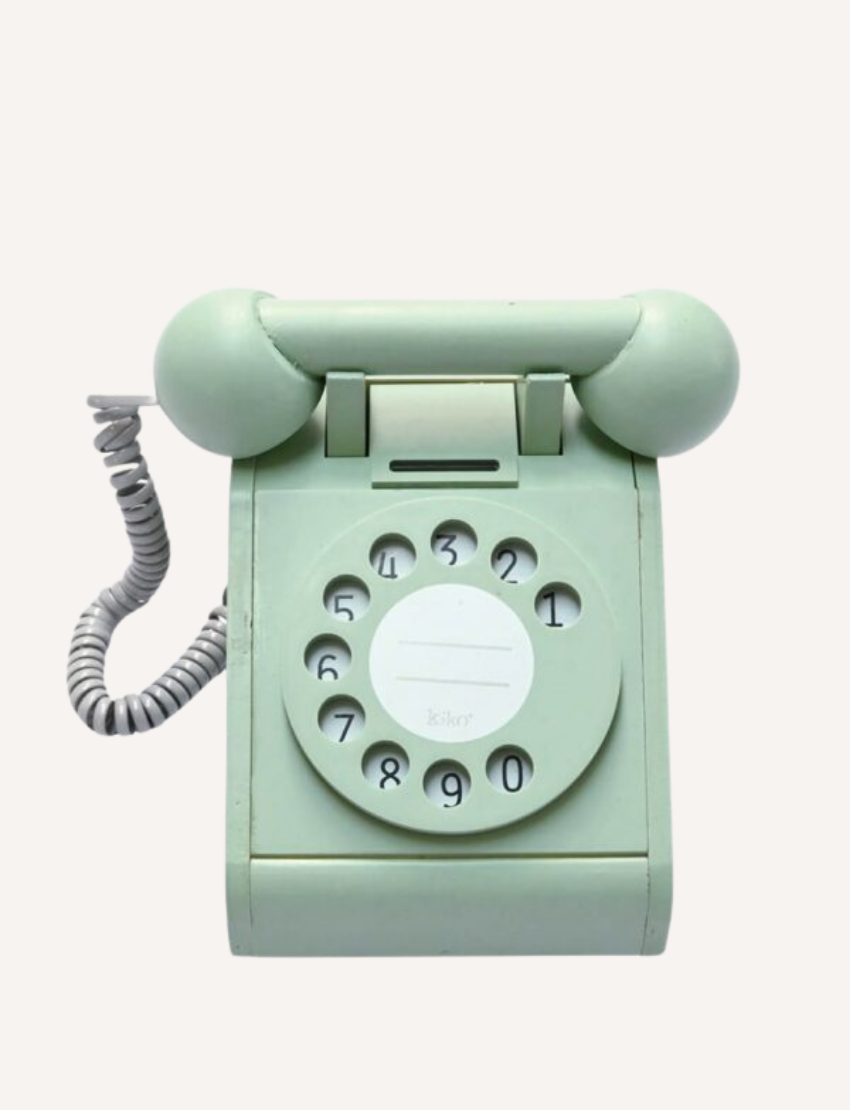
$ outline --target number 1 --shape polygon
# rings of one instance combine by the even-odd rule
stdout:
[[[557,620],[556,605],[556,595],[553,590],[542,595],[544,601],[548,600],[550,608],[550,618],[545,622],[548,627],[559,628],[565,627],[563,623]]]

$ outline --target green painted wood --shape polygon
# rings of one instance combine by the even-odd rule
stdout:
[[[253,942],[255,955],[383,955],[632,954],[640,953],[646,909],[647,864],[645,859],[465,859],[457,860],[255,860],[251,867]]]
[[[230,884],[229,910],[234,951],[261,954],[476,951],[649,952],[662,948],[670,909],[665,890],[669,866],[659,514],[653,510],[654,463],[637,459],[597,432],[570,395],[563,409],[563,453],[553,456],[517,456],[517,486],[485,489],[374,488],[371,458],[332,459],[324,456],[324,404],[297,436],[256,460],[248,521],[244,509],[247,463],[235,468],[233,530],[230,604],[249,609],[232,617],[251,639],[230,664],[230,759],[237,764],[228,801],[230,826],[244,832],[244,811],[250,811],[250,847],[231,833],[229,867],[241,880]],[[418,812],[412,828],[397,824],[399,811],[365,811],[354,784],[359,760],[331,782],[314,764],[296,725],[321,702],[301,655],[311,635],[332,631],[320,594],[326,576],[346,568],[367,582],[376,604],[385,584],[377,581],[367,555],[370,542],[388,530],[412,537],[420,561],[418,586],[434,584],[445,570],[433,564],[427,542],[432,528],[449,518],[473,522],[481,538],[481,558],[460,569],[465,583],[510,596],[494,578],[489,558],[495,535],[520,533],[534,539],[543,576],[588,573],[587,598],[598,590],[612,619],[609,646],[597,648],[620,668],[619,700],[609,728],[600,724],[596,754],[541,808],[518,807],[515,820],[505,820],[504,798],[477,809],[471,827],[456,823],[437,834]],[[593,693],[602,671],[586,679],[585,704],[553,672],[543,683],[540,720],[562,721],[565,746],[597,701]],[[472,892],[463,909],[471,931],[445,929],[461,889]],[[535,638],[533,600],[541,580],[530,582],[517,609]],[[489,739],[468,762],[480,792]],[[353,689],[371,716],[376,704],[367,680],[357,678]],[[342,628],[357,658],[369,648],[370,636]],[[518,731],[510,738],[536,752],[534,734]],[[390,738],[414,749],[411,738],[398,728]],[[361,925],[348,931],[338,924],[349,919]],[[459,876],[477,877],[469,887]]]
[[[563,374],[551,374],[531,373],[516,385],[517,414],[521,452],[525,455],[557,455],[561,452],[562,418],[566,378]]]
[[[370,388],[370,441],[369,454],[372,466],[372,483],[375,487],[434,488],[444,487],[469,488],[516,485],[518,444],[514,387],[508,383],[472,383],[468,382],[421,384],[412,381],[408,384],[385,385],[373,384]]]
[[[326,385],[326,417],[325,426],[326,454],[330,457],[346,458],[363,457],[367,452],[368,418],[368,392],[365,376],[359,372],[334,371],[328,374]]]
[[[268,451],[301,428],[318,403],[327,373],[350,370],[374,376],[512,376],[545,373],[568,374],[580,403],[596,425],[626,449],[652,457],[681,452],[700,442],[722,422],[734,399],[738,381],[738,360],[734,342],[723,322],[707,305],[683,294],[655,290],[609,302],[282,302],[251,290],[225,290],[194,300],[169,323],[156,350],[155,371],[158,398],[169,417],[186,435],[205,448],[238,458]]]
[[[253,572],[254,461],[234,462],[231,479],[227,649],[228,657],[227,682],[228,686],[227,717],[228,746],[227,773],[226,889],[230,943],[234,954],[251,952],[250,883],[251,757],[253,723],[252,704],[253,646]]]
[[[663,566],[660,490],[656,465],[648,460],[635,456],[634,467],[639,510],[641,595],[650,601],[643,606],[644,705],[647,771],[647,834],[649,853],[649,899],[643,953],[658,954],[664,950],[672,911],[672,857],[670,779],[668,745]]]
[[[359,369],[375,375],[419,374],[521,374],[540,368],[576,374],[591,373],[606,365],[621,351],[634,332],[640,317],[639,305],[631,298],[578,302],[418,301],[327,302],[263,300],[259,306],[260,320],[276,346],[311,376],[322,376],[330,369]]]

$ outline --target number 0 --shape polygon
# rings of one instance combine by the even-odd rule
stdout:
[[[524,772],[521,759],[517,755],[513,754],[505,757],[502,763],[502,783],[504,790],[508,793],[513,793],[521,790],[524,782]],[[509,766],[513,767],[513,776],[509,771]]]

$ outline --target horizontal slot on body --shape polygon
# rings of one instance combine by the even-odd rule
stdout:
[[[499,460],[487,459],[461,459],[459,460],[392,460],[389,465],[390,471],[396,473],[447,472],[497,472],[500,468]]]

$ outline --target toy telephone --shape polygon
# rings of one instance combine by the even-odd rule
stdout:
[[[227,597],[180,660],[141,694],[112,699],[104,684],[104,658],[117,622],[150,600],[168,569],[168,540],[157,496],[138,443],[140,398],[91,397],[101,429],[95,443],[110,471],[133,550],[131,567],[82,614],[71,646],[68,686],[75,711],[97,733],[126,735],[161,725],[228,665],[227,900],[232,951],[241,954],[659,953],[665,945],[672,903],[660,510],[656,457],[685,451],[712,433],[730,409],[738,383],[738,359],[730,332],[709,307],[680,293],[649,292],[608,302],[282,302],[255,291],[225,291],[199,298],[176,316],[162,336],[155,359],[157,401],[180,430],[204,448],[233,457]]]

